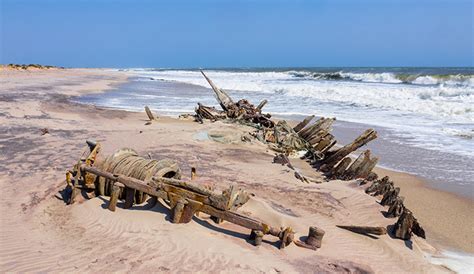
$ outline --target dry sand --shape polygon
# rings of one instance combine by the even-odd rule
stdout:
[[[238,134],[252,129],[220,122],[200,124],[168,118],[161,118],[151,125],[145,126],[145,114],[103,109],[69,103],[69,97],[89,92],[100,92],[126,80],[126,73],[97,70],[59,70],[55,71],[0,71],[0,161],[0,186],[2,190],[0,200],[0,272],[46,271],[69,272],[129,271],[140,272],[376,272],[447,272],[447,268],[430,264],[424,254],[437,252],[429,240],[436,234],[436,242],[472,251],[472,202],[465,203],[453,195],[428,189],[415,181],[415,177],[391,174],[406,197],[406,203],[427,230],[428,242],[415,236],[412,243],[394,239],[387,234],[375,239],[336,228],[336,224],[389,226],[397,220],[384,218],[381,213],[385,209],[353,182],[332,181],[320,184],[304,184],[295,178],[292,171],[278,164],[272,164],[273,153],[259,142],[228,144],[221,144],[202,137],[212,130],[224,130]],[[268,237],[258,249],[246,241],[249,231],[228,223],[214,225],[207,217],[195,218],[188,224],[170,224],[167,209],[159,205],[151,208],[146,203],[127,211],[119,207],[115,213],[106,210],[107,198],[99,197],[69,206],[56,197],[64,185],[65,170],[73,166],[84,148],[86,138],[103,142],[103,156],[121,147],[132,147],[143,155],[149,153],[155,158],[171,158],[179,160],[186,179],[191,166],[196,166],[200,180],[221,189],[232,182],[257,195],[239,210],[277,226],[292,226],[299,237],[307,235],[308,226],[315,225],[326,230],[322,248],[315,252],[292,245],[283,250],[277,249],[274,238]],[[318,176],[309,166],[301,160],[293,159],[292,163],[306,175]],[[41,128],[48,128],[50,133],[41,136]],[[456,231],[449,231],[456,221]],[[464,219],[450,216],[460,214]]]

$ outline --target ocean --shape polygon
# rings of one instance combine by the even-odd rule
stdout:
[[[372,127],[379,131],[379,138],[369,145],[384,167],[411,173],[428,179],[437,187],[474,199],[474,68],[258,68],[238,68],[234,69],[205,69],[206,73],[216,85],[225,90],[235,99],[245,98],[256,105],[263,99],[269,100],[263,111],[278,117],[297,120],[311,114],[328,117],[336,117],[335,134],[343,144],[352,140],[366,128]],[[134,69],[116,69],[128,71],[132,76],[131,81],[110,92],[83,96],[79,98],[79,102],[134,111],[143,111],[144,104],[162,115],[176,116],[182,113],[192,113],[198,102],[205,105],[218,106],[208,84],[197,69],[157,69],[138,68]]]

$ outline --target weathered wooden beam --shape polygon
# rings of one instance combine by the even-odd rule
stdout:
[[[366,154],[371,152],[368,150],[364,151],[366,152],[360,154],[356,159],[347,169],[342,175],[345,179],[353,179],[358,169],[362,164],[364,160],[367,156],[368,155]]]
[[[328,157],[322,160],[321,163],[322,164],[321,169],[323,171],[328,171],[341,160],[352,152],[356,150],[370,141],[377,138],[377,134],[375,130],[371,129],[368,129],[351,143],[344,146],[340,148]]]
[[[175,195],[188,202],[197,202],[196,211],[200,211],[209,215],[238,225],[253,230],[261,231],[265,234],[269,234],[280,238],[281,242],[281,248],[289,244],[293,241],[294,233],[290,228],[276,228],[260,221],[240,214],[234,211],[217,208],[211,205],[211,198],[199,193],[196,193],[182,187],[183,186],[189,187],[189,183],[176,182],[174,179],[163,178],[176,185],[162,183],[155,186],[149,185],[140,180],[125,176],[102,171],[94,167],[82,165],[79,169],[85,172],[90,172],[106,178],[115,184],[118,182],[123,184],[123,187],[133,188],[137,191],[141,191],[151,196],[168,200]],[[202,192],[209,191],[196,188],[192,188]],[[180,222],[183,220],[183,212],[181,212]],[[116,192],[116,188],[113,188],[113,193]]]
[[[124,208],[127,209],[131,208],[133,205],[135,198],[135,190],[131,188],[127,187],[125,190],[125,201]]]
[[[411,211],[405,208],[404,212],[399,218],[395,224],[393,230],[395,237],[405,240],[410,240],[413,234],[423,238],[426,238],[424,229],[420,225],[417,220],[413,215]]]
[[[383,235],[387,233],[387,231],[385,227],[381,227],[361,226],[353,226],[335,225],[339,228],[348,230],[352,232],[362,234],[366,234]]]
[[[200,71],[204,77],[210,85],[214,92],[215,92],[216,98],[223,109],[225,111],[226,111],[230,110],[233,105],[235,105],[235,104],[232,99],[226,92],[219,88],[207,77],[205,73],[202,70]]]
[[[260,114],[263,108],[268,102],[265,98],[264,100],[262,100],[256,108],[256,109]]]
[[[112,188],[112,194],[110,197],[108,208],[109,210],[114,212],[115,211],[119,196],[120,192],[120,186],[116,183],[115,183]]]
[[[150,121],[155,121],[156,119],[152,112],[148,106],[145,106],[145,111]]]
[[[294,131],[298,133],[300,131],[307,126],[310,122],[315,116],[316,115],[311,115],[307,117],[302,121],[296,125],[293,129]]]
[[[350,157],[346,157],[341,161],[330,171],[328,176],[332,178],[338,178],[342,177],[345,172],[347,167],[349,166],[351,162],[351,158]]]
[[[311,125],[309,125],[304,128],[298,132],[298,135],[303,138],[309,134],[312,130],[319,127],[325,120],[325,119],[326,118],[322,117],[317,120]]]
[[[386,217],[390,218],[397,217],[401,216],[403,213],[405,209],[404,204],[403,206],[404,197],[398,196],[391,206],[390,207],[387,212]]]
[[[398,187],[394,187],[385,193],[380,203],[381,205],[386,206],[391,206],[396,200],[400,191],[400,188]]]

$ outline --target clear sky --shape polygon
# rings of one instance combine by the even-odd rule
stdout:
[[[473,48],[473,0],[374,0],[351,1],[347,0],[309,1],[230,0],[158,1],[137,0],[133,1],[91,0],[62,1],[56,0],[1,0],[1,50],[0,63],[32,63],[49,64],[70,67],[223,67],[324,66],[473,66],[474,61]]]

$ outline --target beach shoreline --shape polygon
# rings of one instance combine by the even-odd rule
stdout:
[[[167,152],[160,151],[168,156],[174,155],[182,160],[185,167],[189,167],[192,157],[184,156],[186,150],[176,145],[181,141],[190,148],[204,154],[210,162],[212,155],[206,153],[213,145],[186,139],[200,130],[194,122],[162,117],[157,124],[148,127],[144,126],[145,114],[84,105],[70,101],[76,96],[113,89],[117,85],[126,82],[129,75],[125,73],[91,69],[77,70],[73,69],[47,72],[0,72],[2,77],[2,86],[1,102],[5,107],[0,118],[4,127],[8,129],[4,137],[10,141],[1,147],[5,154],[2,160],[12,162],[1,170],[1,184],[6,190],[2,195],[2,237],[17,237],[13,227],[26,217],[33,217],[33,222],[48,220],[52,217],[37,217],[38,212],[43,212],[48,209],[56,209],[69,218],[63,225],[67,227],[68,223],[73,222],[75,216],[69,216],[63,204],[53,198],[56,191],[61,187],[65,168],[73,162],[66,155],[58,156],[49,149],[54,148],[78,156],[85,139],[91,137],[107,144],[110,149],[129,144],[132,138],[147,140],[148,144],[136,144],[138,150],[147,151],[152,146],[163,146]],[[472,201],[456,195],[431,188],[428,183],[413,175],[378,168],[377,172],[380,176],[389,175],[396,185],[401,187],[401,195],[406,197],[405,202],[427,231],[428,242],[438,248],[457,249],[474,254],[472,238],[473,217],[471,212]],[[21,157],[22,149],[7,151],[6,145],[15,145],[16,138],[36,139],[35,130],[42,127],[49,127],[51,134],[44,137],[45,143],[35,144],[48,149],[39,151],[35,154],[27,153]],[[7,249],[13,245],[3,238],[4,246],[0,252],[2,256],[1,270],[21,270],[21,262],[14,263],[14,259]],[[317,187],[346,197],[344,193],[358,193],[364,191],[332,182]],[[257,144],[241,147],[235,156],[241,156],[245,149],[256,151],[256,164],[263,164],[259,160],[265,161],[269,156],[265,154],[265,148]],[[225,166],[204,165],[202,171],[217,176],[217,170],[226,170]],[[153,135],[161,136],[182,131],[187,133],[173,140],[163,139],[157,140]],[[74,209],[72,213],[84,216],[81,207],[89,211],[93,202],[88,201]],[[365,194],[360,196],[365,207],[374,209],[373,198]],[[41,163],[42,169],[32,169],[36,174],[26,174],[23,169],[31,169],[39,159],[50,161]],[[388,244],[393,250],[398,250],[403,258],[409,255],[399,245],[399,241]],[[269,198],[255,185],[248,183],[243,185],[259,193],[266,202]],[[443,271],[424,264],[420,258],[416,269]],[[21,197],[22,193],[18,187],[30,184],[31,190],[27,190],[27,197]],[[333,249],[321,250],[322,255],[332,258],[336,254]],[[249,171],[250,175],[243,174],[235,180],[250,180],[251,176],[259,177]],[[50,184],[44,185],[34,181],[41,177],[49,179]],[[303,161],[293,160],[306,172],[311,172],[304,165]],[[248,170],[251,166],[242,163],[237,170]],[[286,191],[301,187],[300,182],[290,186]],[[376,219],[386,223],[395,222],[394,219]],[[17,186],[10,184],[14,178],[20,178]],[[358,240],[352,244],[364,246],[366,242]],[[282,174],[283,181],[292,179],[288,174]],[[270,166],[271,172],[278,172],[278,166]],[[364,263],[364,258],[355,258],[356,263]],[[303,216],[306,209],[295,207]],[[234,170],[230,170],[232,177],[240,174]],[[337,242],[333,237],[329,236],[327,245],[331,245],[331,239]],[[55,240],[51,240],[46,246],[54,246]],[[20,217],[14,217],[17,210],[22,212]],[[205,123],[204,129],[216,126]],[[26,73],[31,78],[27,81],[23,81]],[[328,226],[332,223],[328,220],[321,223]],[[290,252],[290,257],[298,258],[298,255]],[[376,269],[381,270],[382,266],[374,264]],[[193,161],[197,163],[203,159],[197,158]],[[337,209],[348,214],[347,209]],[[40,87],[52,86],[53,90]],[[424,241],[419,241],[420,246],[424,246]],[[236,160],[227,159],[229,164]],[[56,80],[46,79],[45,75]],[[388,242],[397,240],[383,239]],[[274,174],[272,178],[280,178]],[[163,227],[169,225],[160,223]],[[226,239],[219,239],[224,243]]]

